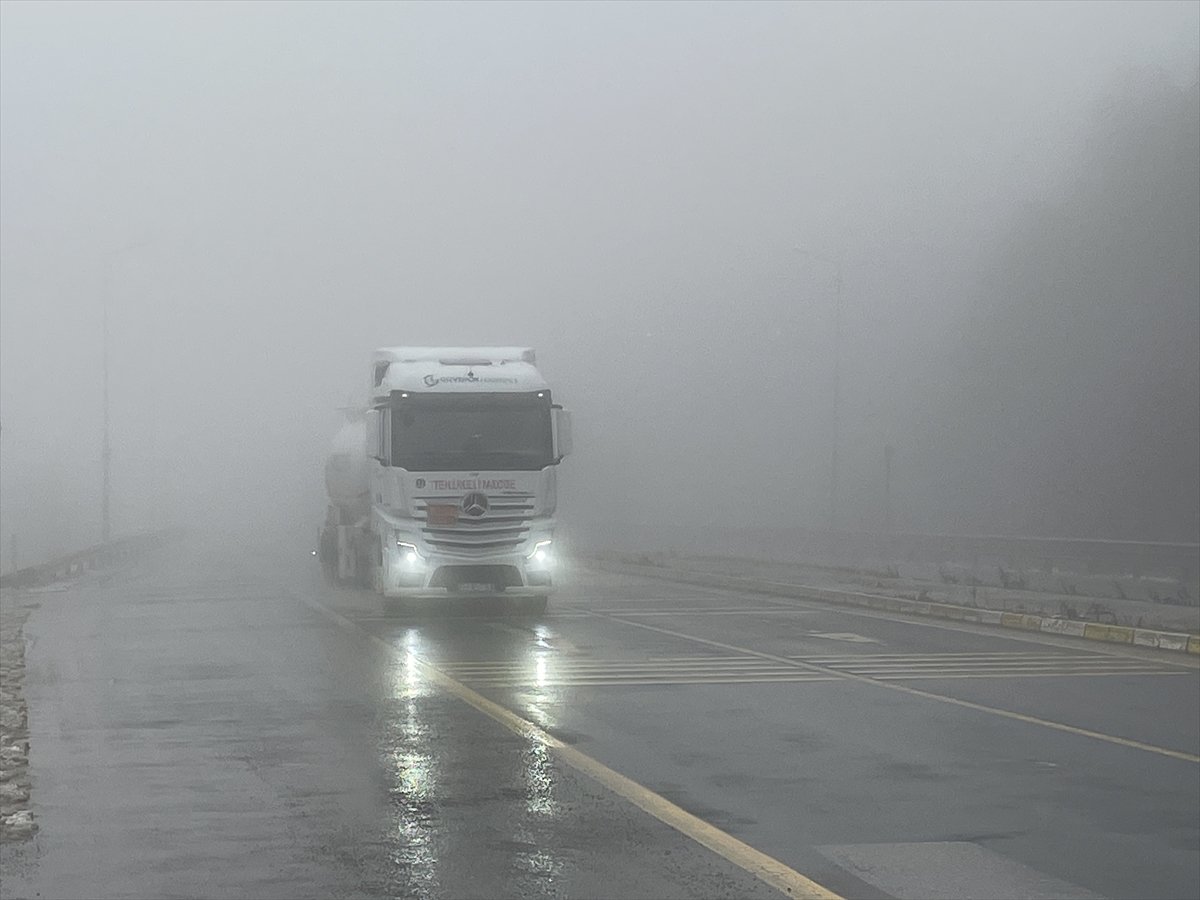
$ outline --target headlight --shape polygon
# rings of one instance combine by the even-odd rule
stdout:
[[[551,552],[552,540],[544,540],[536,543],[526,558],[532,562],[543,565],[549,565],[553,562]]]
[[[396,543],[402,561],[415,565],[424,562],[423,558],[413,543],[397,540]]]

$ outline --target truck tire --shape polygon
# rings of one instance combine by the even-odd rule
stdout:
[[[330,584],[338,584],[337,533],[331,529],[326,528],[321,530],[318,552],[322,573],[326,581]]]
[[[375,590],[375,573],[376,569],[373,565],[373,562],[367,554],[359,554],[357,561],[357,566],[356,577],[352,579],[354,587],[365,590]]]
[[[357,587],[378,592],[382,589],[383,550],[379,541],[374,539],[367,542],[367,547],[358,554],[357,565]]]

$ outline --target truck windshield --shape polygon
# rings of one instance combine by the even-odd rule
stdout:
[[[549,391],[526,393],[453,394],[392,396],[392,465],[411,471],[516,470],[539,470],[552,463],[551,404]]]

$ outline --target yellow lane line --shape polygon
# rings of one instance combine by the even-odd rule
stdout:
[[[1192,754],[1048,720],[1012,711],[976,703],[848,672],[741,647],[613,616],[601,616],[635,627],[729,651],[746,654],[778,662],[789,663],[799,668],[835,675],[845,679],[1003,717],[1013,720],[1037,725],[1122,746],[1194,763],[1200,763],[1200,755]]]
[[[780,862],[691,814],[659,795],[558,739],[504,707],[490,700],[423,660],[409,654],[422,675],[519,736],[539,743],[551,749],[561,760],[637,806],[658,820],[670,826],[790,897],[800,900],[844,900],[840,896]],[[364,630],[351,620],[314,600],[301,598],[302,602],[329,617],[345,630],[361,634],[393,654],[398,649],[379,637]]]

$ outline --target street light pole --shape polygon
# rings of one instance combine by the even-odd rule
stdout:
[[[830,488],[828,519],[828,531],[836,530],[838,519],[838,509],[840,430],[841,419],[840,405],[841,355],[843,306],[843,270],[841,253],[836,257],[829,257],[809,251],[798,246],[794,248],[802,254],[827,263],[835,267],[835,330],[833,352],[832,406]]]
[[[106,252],[102,296],[102,371],[103,393],[102,475],[101,542],[106,543],[111,539],[111,453],[109,367],[109,306],[112,276],[112,264],[116,256],[148,245],[150,241],[144,241]]]

